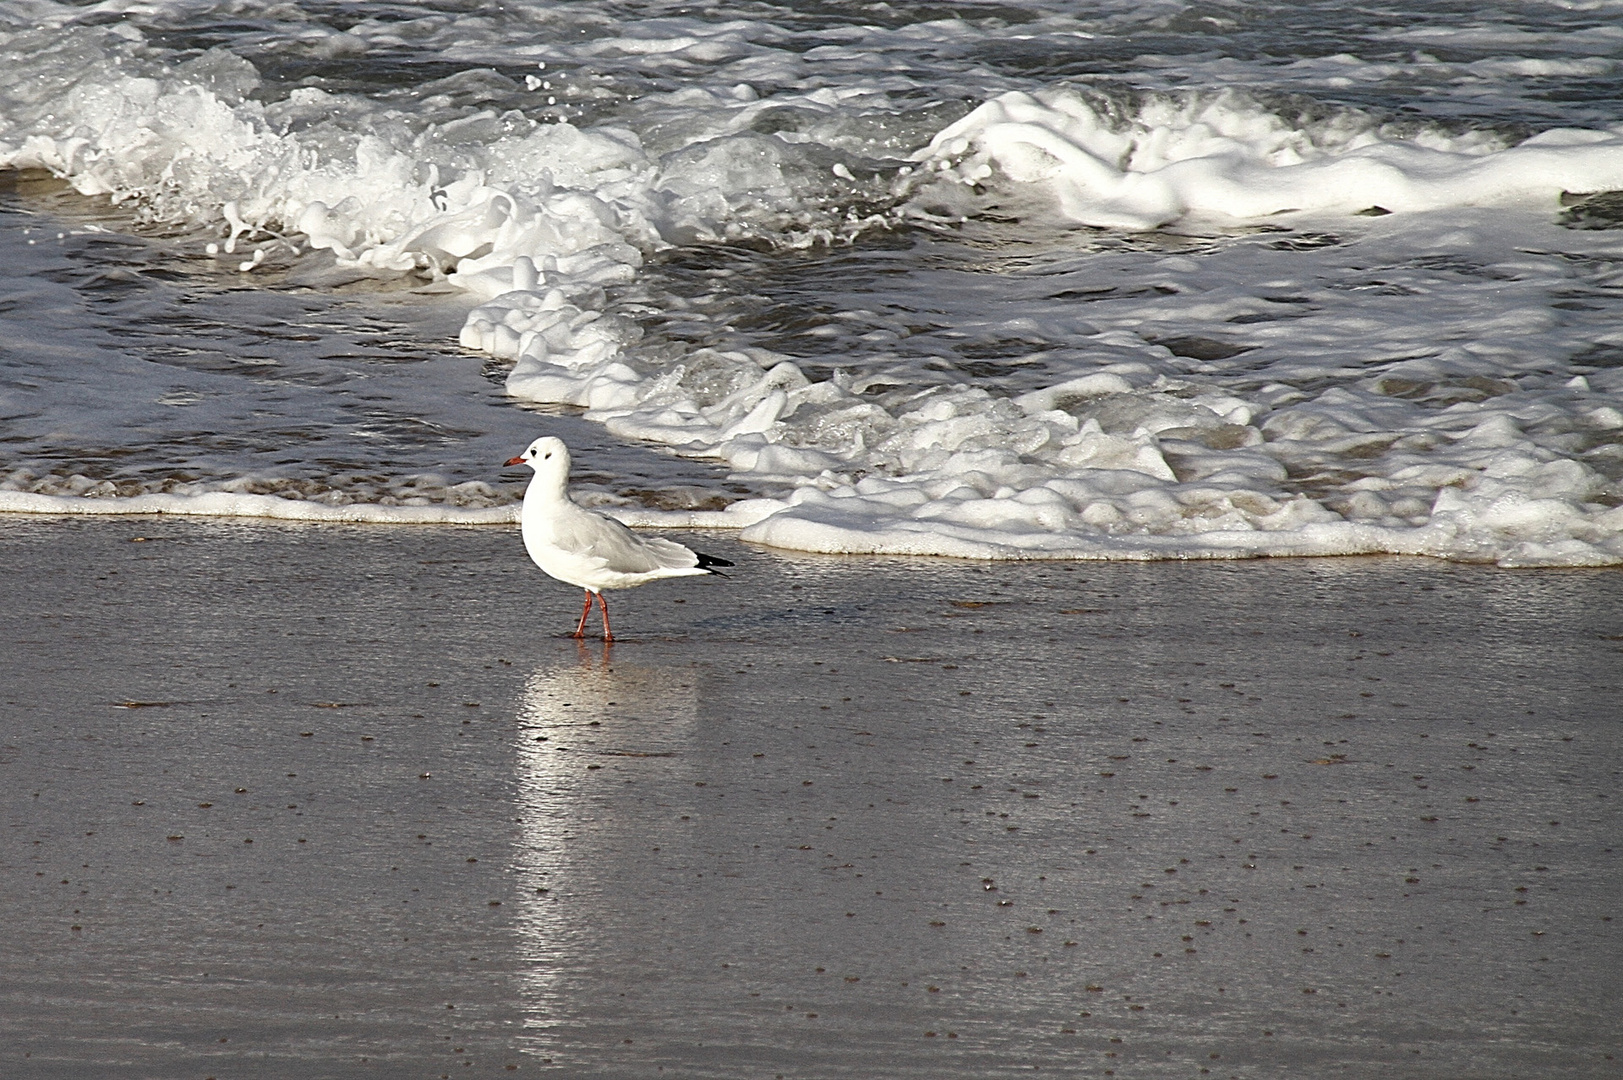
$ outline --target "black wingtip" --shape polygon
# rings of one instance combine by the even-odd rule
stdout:
[[[715,567],[731,567],[735,564],[725,559],[701,553],[695,552],[698,560],[697,567],[719,576],[724,576]]]

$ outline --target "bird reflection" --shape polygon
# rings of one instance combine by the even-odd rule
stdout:
[[[687,769],[683,756],[696,730],[698,706],[695,670],[614,663],[611,644],[583,642],[572,662],[561,655],[538,666],[527,679],[519,704],[516,764],[520,806],[515,867],[525,897],[518,922],[535,962],[525,975],[530,1001],[542,1006],[562,991],[555,979],[587,959],[604,928],[601,898],[629,875],[642,877],[650,846],[661,842],[647,835],[643,812],[648,800],[670,787],[673,772]]]
[[[582,756],[648,754],[685,744],[698,708],[693,671],[614,662],[612,643],[596,643],[579,641],[574,664],[550,660],[537,668],[526,681],[517,719],[529,745],[547,763],[525,771],[533,777],[573,776],[585,763]]]

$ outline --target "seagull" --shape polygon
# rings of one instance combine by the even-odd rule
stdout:
[[[604,642],[613,642],[603,589],[628,588],[665,578],[720,573],[716,568],[734,565],[727,560],[695,552],[675,542],[661,538],[639,536],[621,522],[578,506],[565,491],[571,458],[567,447],[560,438],[549,436],[536,439],[523,454],[505,461],[506,466],[527,465],[535,472],[526,490],[521,512],[521,531],[527,552],[543,572],[560,581],[583,588],[585,595],[581,620],[571,636],[582,639],[595,596],[601,609]]]

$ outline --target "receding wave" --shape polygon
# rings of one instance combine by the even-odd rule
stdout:
[[[459,345],[501,360],[514,399],[580,407],[615,434],[725,461],[735,473],[789,492],[702,517],[765,543],[814,550],[1022,557],[1148,558],[1401,552],[1522,565],[1623,563],[1623,510],[1618,510],[1616,368],[1594,364],[1561,380],[1504,380],[1502,358],[1464,347],[1389,354],[1351,374],[1326,339],[1378,331],[1333,291],[1409,289],[1399,257],[1379,276],[1356,259],[1280,281],[1214,315],[1236,339],[1201,348],[1190,334],[1131,333],[1127,316],[1022,315],[1036,339],[1091,341],[1042,386],[874,380],[757,345],[650,349],[636,308],[616,300],[647,277],[647,261],[688,245],[762,243],[780,248],[850,242],[884,229],[954,230],[991,215],[1032,237],[1054,229],[1207,232],[1238,257],[1272,243],[1298,253],[1362,244],[1376,263],[1423,232],[1437,239],[1433,258],[1479,244],[1481,212],[1510,211],[1527,237],[1554,224],[1561,197],[1623,190],[1623,130],[1400,124],[1369,111],[1250,91],[1124,92],[1069,81],[953,102],[888,91],[706,84],[554,113],[482,106],[480,94],[555,94],[544,61],[521,84],[503,72],[426,82],[406,98],[301,87],[266,95],[254,65],[220,48],[171,65],[132,28],[84,26],[67,17],[5,35],[0,167],[48,169],[84,192],[131,205],[147,221],[194,230],[183,238],[252,277],[261,266],[292,260],[314,286],[377,276],[459,291],[469,304]],[[240,491],[58,492],[0,491],[0,510],[227,513],[360,520],[507,520],[512,507],[440,493],[416,499]],[[653,49],[698,57],[767,50],[753,38],[615,36],[599,27],[594,56]],[[1293,358],[1270,354],[1267,327],[1288,307],[1331,312],[1320,335]],[[1168,260],[1162,295],[1188,294],[1200,267]],[[1210,366],[1257,350],[1247,378]],[[1338,278],[1313,299],[1315,275]]]

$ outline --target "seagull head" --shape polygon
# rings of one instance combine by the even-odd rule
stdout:
[[[557,486],[562,489],[567,479],[570,465],[570,457],[568,449],[561,439],[551,436],[537,438],[522,455],[506,460],[505,466],[526,465],[533,469],[539,478],[544,477],[556,481]]]

